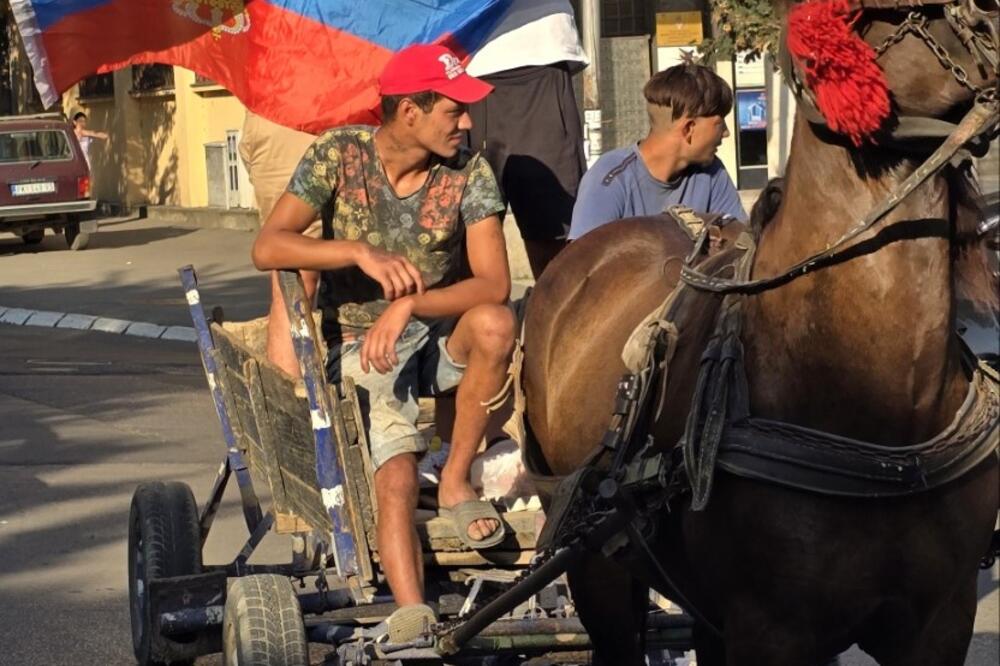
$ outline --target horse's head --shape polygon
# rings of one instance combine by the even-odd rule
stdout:
[[[861,10],[854,28],[880,54],[877,61],[885,74],[898,115],[939,118],[953,116],[967,109],[976,97],[989,92],[995,95],[998,78],[998,0],[857,0],[851,3]]]
[[[863,136],[871,134],[891,112],[898,117],[924,117],[955,120],[978,98],[996,97],[998,76],[998,0],[787,0],[782,8],[788,16],[788,30],[783,53],[791,53],[795,67],[792,73],[819,102],[832,127],[851,136],[857,145]]]

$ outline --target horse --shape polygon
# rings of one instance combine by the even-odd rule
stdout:
[[[988,549],[1000,502],[996,451],[959,478],[922,492],[874,499],[820,494],[716,470],[709,500],[702,510],[660,510],[650,548],[656,560],[617,560],[590,551],[567,571],[575,604],[595,648],[595,664],[644,664],[644,626],[650,586],[697,611],[695,641],[699,664],[824,664],[855,644],[885,665],[962,664],[973,632],[978,564]],[[961,297],[996,313],[996,293],[975,228],[974,185],[950,164],[934,172],[832,262],[744,297],[741,335],[750,409],[756,416],[890,447],[925,441],[946,428],[960,408],[971,381],[956,332],[956,307]],[[618,356],[634,328],[676,288],[692,245],[689,234],[659,218],[636,218],[608,224],[576,240],[554,259],[529,296],[524,326],[522,383],[526,402],[526,459],[547,475],[566,476],[591,459],[610,422],[618,381],[627,369]],[[757,247],[749,278],[766,279],[837,241],[911,176],[941,140],[854,142],[821,124],[799,103],[785,180],[770,184],[751,215]],[[996,0],[855,1],[854,33],[875,48],[891,94],[892,112],[887,124],[956,122],[998,83],[995,60],[985,64],[968,36],[984,28],[946,15],[956,10],[997,23]],[[652,436],[657,451],[671,451],[683,438],[702,359],[725,296],[705,290],[696,295],[696,314],[682,322]],[[798,3],[789,1],[776,8],[783,17]],[[650,566],[669,573],[670,586]],[[985,36],[996,49],[996,31]]]

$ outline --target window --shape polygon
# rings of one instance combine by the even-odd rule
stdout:
[[[213,79],[203,76],[199,74],[195,73],[195,79],[193,85],[196,86],[214,86],[218,85]]]
[[[92,76],[85,78],[80,84],[79,93],[81,98],[110,97],[114,96],[114,78],[113,73],[106,73]]]
[[[0,163],[9,163],[33,161],[54,161],[72,159],[72,154],[65,132],[58,130],[43,130],[41,131],[17,131],[0,133]]]
[[[652,33],[651,16],[652,12],[650,3],[639,0],[601,0],[601,37],[616,37],[642,35],[648,35]]]
[[[132,86],[131,93],[136,94],[174,90],[174,77],[173,66],[160,64],[132,65]]]

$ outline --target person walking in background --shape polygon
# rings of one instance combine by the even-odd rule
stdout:
[[[748,219],[737,191],[716,152],[723,139],[729,135],[725,120],[733,105],[733,94],[728,84],[709,68],[695,64],[680,64],[655,74],[643,88],[651,129],[643,141],[604,153],[583,177],[574,211],[569,238],[576,239],[604,224],[629,217],[658,215],[673,205],[684,205],[701,212],[723,214],[742,220]]]
[[[523,239],[533,275],[537,279],[551,259],[565,246],[577,190],[585,165],[582,126],[571,77],[590,63],[582,48],[570,0],[515,0],[480,49],[472,55],[467,72],[491,84],[495,92],[469,110],[474,124],[470,133],[470,149],[482,153],[491,165]]]
[[[81,111],[77,111],[73,116],[72,120],[74,128],[74,132],[83,152],[84,157],[89,169],[92,169],[91,164],[90,149],[94,140],[108,140],[109,136],[106,132],[87,130],[88,119],[86,114]]]

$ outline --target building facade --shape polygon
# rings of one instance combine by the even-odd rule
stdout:
[[[88,128],[109,133],[108,141],[94,141],[90,151],[94,194],[101,201],[126,211],[145,204],[190,207],[253,207],[253,193],[237,154],[237,144],[244,117],[244,105],[226,90],[184,68],[164,65],[135,65],[110,73],[87,78],[63,96],[63,110],[70,118],[79,111],[88,115]]]

